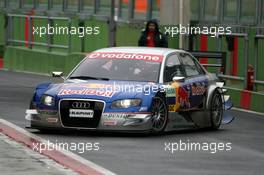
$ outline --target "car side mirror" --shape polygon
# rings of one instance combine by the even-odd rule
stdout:
[[[54,72],[56,71],[52,72],[52,77],[59,77],[64,79],[63,74],[63,72]]]
[[[172,81],[184,81],[185,77],[179,76],[174,76],[172,79]]]

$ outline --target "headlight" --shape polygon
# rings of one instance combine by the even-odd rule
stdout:
[[[54,97],[47,95],[43,95],[41,98],[41,104],[43,104],[49,106],[53,106],[55,103]]]
[[[111,106],[113,108],[126,108],[138,106],[140,105],[141,101],[140,99],[126,99],[122,100],[118,100],[113,102]]]

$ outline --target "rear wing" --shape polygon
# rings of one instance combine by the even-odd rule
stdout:
[[[205,67],[215,67],[220,68],[220,72],[223,74],[227,73],[226,72],[226,52],[209,51],[187,51],[190,53],[196,58],[199,60],[202,58],[214,59],[216,60],[216,64],[200,64],[203,65]]]

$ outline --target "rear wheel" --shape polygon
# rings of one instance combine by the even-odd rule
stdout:
[[[223,114],[223,110],[222,97],[220,93],[216,90],[213,95],[212,97],[211,104],[210,112],[211,118],[211,129],[218,129],[220,127],[222,119]]]
[[[152,120],[151,118],[152,124],[152,132],[157,133],[162,133],[166,127],[168,119],[168,112],[166,103],[163,97],[158,96],[153,98],[152,107]]]

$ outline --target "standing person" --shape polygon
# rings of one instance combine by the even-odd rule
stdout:
[[[168,47],[168,45],[167,36],[161,33],[161,30],[160,32],[158,24],[156,20],[149,20],[146,25],[146,26],[145,30],[143,30],[140,38],[138,42],[138,46],[155,47]]]

